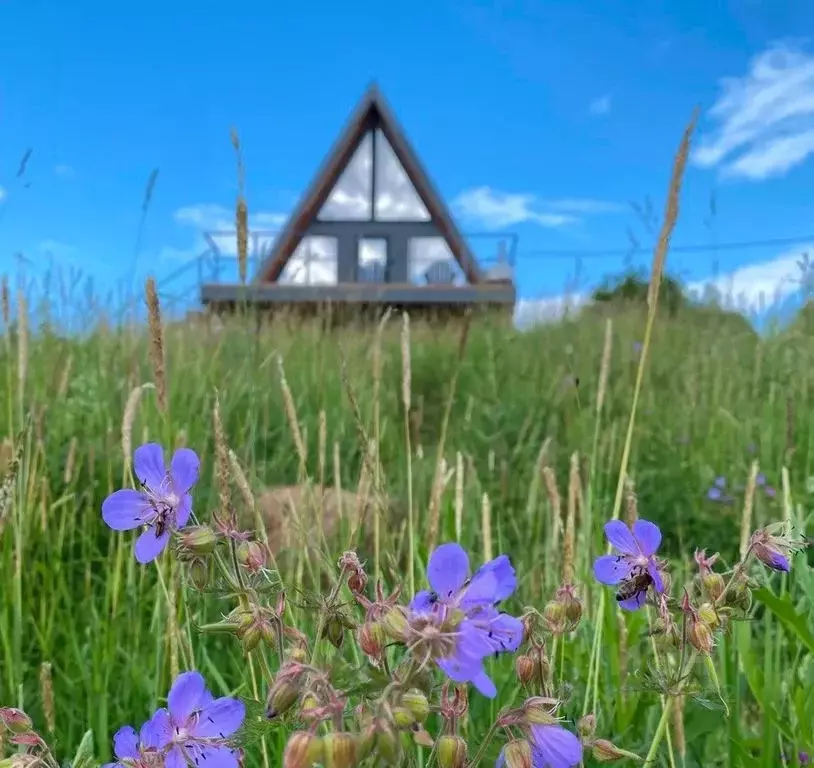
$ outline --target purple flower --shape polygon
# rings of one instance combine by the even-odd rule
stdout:
[[[599,582],[608,585],[621,585],[617,597],[620,606],[627,610],[636,610],[644,605],[648,587],[652,584],[657,593],[665,591],[661,571],[662,567],[655,555],[660,545],[662,537],[661,531],[654,523],[644,520],[638,520],[633,523],[632,529],[620,520],[612,520],[605,524],[605,533],[608,540],[620,553],[619,555],[608,555],[597,558],[594,564],[594,575]]]
[[[431,590],[418,592],[410,603],[408,620],[412,637],[408,644],[423,651],[425,657],[432,658],[449,677],[458,682],[471,682],[484,695],[493,697],[497,694],[494,684],[483,669],[483,659],[491,653],[516,651],[523,639],[523,628],[521,620],[498,611],[496,606],[514,592],[517,583],[514,569],[508,557],[504,554],[481,566],[470,579],[469,555],[456,543],[448,543],[438,547],[432,554],[428,563],[427,574]]]
[[[123,489],[115,492],[106,498],[102,505],[102,518],[112,530],[125,531],[147,526],[135,543],[135,555],[138,562],[144,564],[152,561],[164,550],[172,533],[187,524],[192,511],[192,499],[189,492],[198,480],[199,460],[194,451],[185,447],[174,452],[169,473],[165,466],[162,447],[155,442],[140,446],[134,453],[134,472],[141,489]]]
[[[715,480],[713,484],[707,492],[707,498],[710,500],[723,503],[731,503],[734,498],[730,495],[725,493],[727,482],[723,476],[719,476]]]
[[[529,726],[528,732],[532,763],[532,768],[571,768],[580,764],[583,757],[583,747],[578,737],[558,724],[535,724]],[[496,763],[496,768],[505,768],[507,762],[502,749]]]
[[[146,768],[149,764],[149,753],[145,754],[140,741],[139,736],[131,726],[127,725],[119,729],[113,737],[113,751],[117,761],[105,764],[102,768]]]
[[[165,752],[165,768],[185,768],[189,765],[194,765],[198,768],[235,768],[239,765],[237,751],[226,742],[241,726],[245,716],[245,709],[242,702],[234,698],[224,697],[215,699],[207,689],[202,675],[196,671],[181,673],[174,682],[168,696],[168,706],[157,711],[142,730],[142,741],[145,746]]]

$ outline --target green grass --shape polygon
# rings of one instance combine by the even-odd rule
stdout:
[[[95,757],[108,760],[112,733],[124,723],[140,724],[167,693],[173,664],[168,607],[155,567],[139,567],[131,557],[132,536],[112,533],[101,523],[100,502],[126,477],[120,423],[132,387],[153,379],[146,336],[135,331],[99,330],[83,338],[61,338],[45,328],[29,343],[25,381],[18,381],[18,337],[10,328],[0,345],[4,370],[0,435],[15,436],[26,412],[34,415],[11,508],[0,532],[0,704],[25,707],[61,758],[71,758],[88,728],[93,731]],[[619,616],[610,594],[604,611],[595,690],[589,685],[589,663],[603,591],[590,576],[591,559],[603,550],[602,525],[612,513],[638,362],[635,342],[642,340],[645,318],[637,311],[619,311],[613,318],[610,368],[602,412],[596,406],[605,331],[605,319],[594,314],[522,334],[486,320],[474,322],[461,361],[443,453],[452,468],[460,451],[466,467],[461,542],[480,563],[486,546],[512,556],[521,584],[508,609],[517,615],[526,605],[543,609],[561,580],[561,550],[551,546],[552,505],[539,476],[538,454],[545,439],[565,510],[570,456],[579,452],[583,499],[577,530],[577,582],[586,611],[576,632],[548,648],[564,716],[575,721],[596,703],[597,735],[643,756],[648,752],[663,711],[659,696],[644,683],[653,659],[644,612]],[[169,415],[163,418],[150,391],[141,400],[133,432],[134,447],[147,437],[171,446],[183,441],[201,455],[202,471],[194,508],[203,521],[218,506],[211,415],[217,391],[228,442],[246,469],[253,488],[297,482],[301,469],[284,409],[276,360],[281,355],[308,451],[307,470],[312,479],[319,472],[319,411],[327,418],[329,481],[333,483],[331,449],[338,443],[343,488],[355,489],[362,464],[361,433],[340,374],[342,353],[364,429],[372,436],[376,402],[380,410],[379,446],[385,491],[396,500],[413,500],[416,581],[423,585],[430,492],[450,382],[456,370],[459,331],[413,327],[411,347],[410,471],[407,462],[398,324],[394,318],[383,339],[381,388],[374,398],[373,334],[359,330],[327,334],[310,327],[295,334],[276,327],[256,336],[253,323],[236,321],[219,332],[166,329]],[[724,562],[734,564],[739,546],[742,493],[730,506],[707,501],[705,492],[718,474],[745,485],[752,460],[780,490],[782,467],[789,469],[791,506],[757,493],[753,515],[757,526],[789,515],[801,525],[808,516],[807,480],[812,470],[814,337],[802,334],[760,340],[709,315],[687,312],[656,321],[639,401],[628,471],[635,483],[640,516],[660,524],[678,590],[696,547],[721,552]],[[712,655],[728,717],[709,682],[702,703],[689,699],[683,705],[683,739],[673,718],[653,764],[692,766],[778,766],[781,753],[814,748],[814,577],[802,553],[787,580],[752,571],[765,585],[749,620],[721,639]],[[215,691],[252,698],[251,674],[234,638],[190,633],[193,658]],[[465,732],[472,754],[500,708],[523,701],[510,656],[490,662],[500,693],[494,703],[471,693]],[[380,563],[365,549],[369,570],[379,566],[389,584],[407,583],[407,530],[383,525]],[[180,624],[216,619],[223,605],[191,595],[177,605]],[[40,684],[40,665],[52,664],[55,732],[50,735]],[[441,499],[441,540],[455,539],[454,479]],[[266,737],[270,765],[279,765],[287,732],[276,727]],[[301,554],[283,580],[315,588]],[[293,606],[301,630],[313,629],[318,617]],[[323,643],[320,657],[353,659],[352,642],[339,654]],[[491,537],[483,536],[482,495],[489,496]],[[340,543],[312,568],[325,572],[336,562]],[[250,766],[260,753],[252,746]]]

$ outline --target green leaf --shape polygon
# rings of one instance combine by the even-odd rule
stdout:
[[[755,598],[774,614],[787,630],[797,637],[800,642],[808,649],[809,653],[814,654],[814,636],[808,626],[805,618],[797,612],[788,596],[779,597],[766,587],[761,587],[753,593]]]
[[[72,768],[88,768],[95,764],[94,757],[94,743],[92,730],[87,730],[83,737],[71,763]]]

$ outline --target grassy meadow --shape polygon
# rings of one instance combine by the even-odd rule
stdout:
[[[805,551],[794,556],[791,573],[777,575],[751,560],[747,573],[756,579],[746,620],[729,622],[708,651],[678,650],[649,633],[659,620],[652,608],[624,613],[592,574],[593,559],[607,550],[602,525],[611,518],[652,520],[664,531],[660,555],[669,558],[674,598],[693,585],[695,549],[719,552],[721,573],[735,566],[755,528],[785,520],[799,534],[810,518],[814,449],[814,337],[803,324],[761,339],[739,317],[709,308],[609,303],[524,334],[489,316],[439,329],[394,316],[378,327],[326,331],[316,324],[293,329],[282,322],[258,331],[253,318],[235,317],[216,327],[206,322],[162,324],[153,305],[151,327],[99,327],[81,336],[64,337],[45,321],[31,332],[23,305],[19,323],[4,292],[0,421],[4,448],[0,508],[0,705],[23,708],[63,762],[80,752],[75,768],[110,760],[112,735],[122,724],[142,724],[163,700],[178,671],[198,668],[216,696],[235,694],[247,702],[246,765],[278,766],[299,710],[267,724],[259,714],[280,662],[274,643],[244,656],[236,637],[201,631],[233,609],[229,600],[197,592],[175,558],[165,555],[153,565],[139,566],[132,556],[134,535],[114,533],[101,521],[101,503],[112,491],[131,485],[131,450],[147,441],[193,448],[201,458],[201,477],[193,492],[195,513],[202,523],[230,506],[251,520],[266,489],[294,485],[345,489],[368,511],[357,526],[348,510],[330,536],[320,509],[302,509],[284,521],[292,546],[279,553],[277,575],[287,591],[286,623],[312,639],[326,623],[319,596],[332,587],[350,605],[347,582],[337,581],[337,559],[355,545],[370,577],[410,595],[424,586],[427,558],[437,543],[458,540],[476,565],[505,552],[516,568],[519,586],[504,608],[514,616],[543,611],[562,583],[575,586],[583,616],[573,631],[546,636],[540,688],[522,688],[510,653],[486,661],[499,693],[491,701],[470,689],[468,712],[459,725],[473,765],[493,765],[504,738],[484,743],[500,710],[543,692],[562,703],[558,712],[570,730],[593,714],[596,736],[654,766],[747,768],[803,764],[814,745],[814,580]],[[311,661],[332,671],[334,686],[358,691],[372,681],[348,626],[340,649],[324,640],[310,644]],[[442,765],[435,750],[409,747],[402,754],[404,765]],[[664,265],[666,235],[653,263],[656,285]],[[589,747],[583,764],[596,765],[603,753]],[[425,724],[432,736],[441,730],[435,710]],[[675,221],[676,183],[667,215]],[[349,606],[346,615],[359,623],[362,612]]]
[[[476,562],[504,551],[512,557],[521,583],[512,611],[544,606],[561,580],[562,549],[552,545],[567,510],[571,456],[576,454],[582,502],[578,509],[575,560],[585,616],[576,632],[554,648],[553,673],[569,720],[595,710],[599,733],[625,749],[645,754],[661,716],[660,698],[646,680],[652,661],[645,615],[605,610],[597,679],[589,686],[589,664],[602,591],[589,573],[592,560],[604,545],[600,527],[611,515],[640,358],[644,313],[632,308],[601,316],[595,313],[523,334],[484,320],[472,323],[462,352],[461,329],[410,328],[409,416],[405,421],[402,319],[394,316],[383,332],[270,329],[257,335],[253,323],[234,320],[222,328],[169,326],[164,329],[168,412],[159,413],[154,390],[145,389],[127,428],[133,447],[147,440],[194,447],[203,462],[194,508],[204,521],[217,506],[212,413],[217,395],[227,443],[238,457],[254,492],[305,479],[356,490],[364,466],[362,432],[378,441],[382,490],[405,505],[412,499],[415,581],[421,587],[434,506],[439,508],[439,541],[459,539]],[[61,338],[46,327],[31,337],[12,324],[3,339],[2,433],[13,439],[26,412],[33,414],[14,491],[0,528],[0,703],[24,707],[67,759],[90,728],[96,757],[109,759],[111,734],[123,723],[140,723],[165,694],[180,660],[177,626],[216,619],[222,606],[190,597],[169,604],[155,567],[138,567],[131,555],[133,535],[112,533],[100,520],[100,502],[126,478],[122,423],[131,391],[154,378],[148,334],[135,330],[101,330],[83,338]],[[629,464],[641,516],[659,523],[676,573],[688,573],[696,546],[735,561],[741,536],[742,488],[755,461],[779,493],[754,495],[754,525],[808,514],[807,482],[814,458],[811,402],[814,338],[802,334],[761,340],[719,317],[690,312],[656,321],[638,405]],[[713,652],[728,717],[713,687],[675,707],[657,765],[773,766],[814,744],[812,609],[814,578],[800,555],[788,580],[757,572],[775,595],[771,612],[756,601],[753,621],[738,623]],[[250,668],[233,638],[189,633],[196,664],[216,690],[253,697]],[[379,549],[361,548],[369,570],[408,588],[408,518],[381,526]],[[521,698],[511,657],[500,657],[491,667],[501,693],[495,702],[471,695],[466,734],[475,745],[499,707]],[[314,573],[332,570],[344,542],[333,540],[321,558],[300,547],[282,579],[312,590]],[[451,476],[436,506],[430,502],[440,439]],[[290,392],[307,458],[303,467],[287,414],[281,370]],[[286,731],[278,727],[265,737],[269,764],[279,765]],[[716,476],[726,476],[734,498],[727,504],[706,498]],[[292,598],[291,609],[299,627],[313,626],[315,615]],[[790,485],[783,492],[782,469],[787,468]],[[179,578],[165,561],[165,579]]]

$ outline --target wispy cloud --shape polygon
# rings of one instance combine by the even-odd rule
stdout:
[[[804,253],[814,253],[814,243],[802,243],[769,260],[746,265],[735,270],[713,278],[691,282],[686,287],[689,294],[697,298],[715,299],[727,308],[753,313],[770,307],[799,292],[810,276],[805,274],[800,263]]]
[[[597,116],[606,115],[611,111],[612,105],[612,97],[610,94],[606,94],[591,101],[589,108],[590,113]]]
[[[1,203],[5,200],[7,196],[7,192],[3,186],[0,186],[0,203]]]
[[[197,257],[210,246],[204,235],[209,235],[223,257],[234,258],[237,252],[235,212],[219,204],[203,203],[183,207],[176,210],[173,215],[174,221],[185,229],[194,231],[194,241],[187,247],[179,248],[166,245],[161,252],[161,258],[173,260],[188,260]],[[259,251],[267,248],[270,240],[285,222],[288,215],[284,213],[263,210],[249,213],[248,223],[249,231],[262,234],[261,243],[257,244]]]
[[[72,166],[64,163],[59,163],[54,168],[54,172],[57,176],[65,178],[69,178],[75,176],[75,171]]]
[[[544,323],[556,322],[578,311],[584,304],[590,300],[590,295],[585,293],[565,293],[560,295],[535,299],[519,299],[515,305],[514,318],[515,325],[518,329],[525,330]]]
[[[486,185],[460,193],[453,201],[453,206],[463,219],[474,222],[491,229],[496,229],[523,223],[534,223],[547,228],[558,228],[577,223],[585,215],[620,211],[622,207],[610,202],[588,199],[570,198],[547,200],[530,193],[511,193],[499,191]]]
[[[707,116],[716,125],[709,135],[703,137],[692,159],[697,166],[709,168],[718,167],[725,176],[760,180],[784,174],[814,154],[814,56],[789,43],[776,42],[751,60],[747,73],[739,77],[726,77],[721,80],[718,98],[709,111]]]

